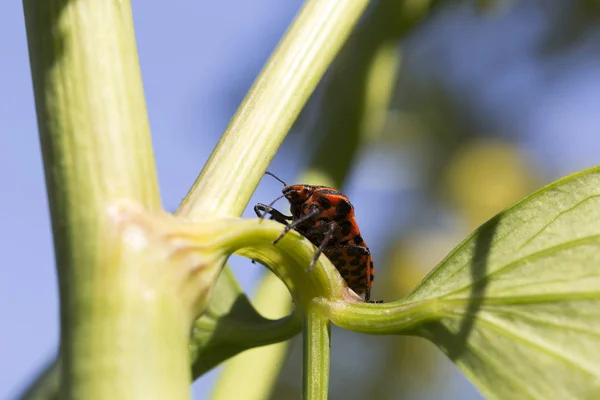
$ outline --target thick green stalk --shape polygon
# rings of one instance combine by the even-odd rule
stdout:
[[[188,397],[190,376],[187,346],[190,319],[189,310],[182,306],[164,259],[157,258],[147,246],[154,237],[141,226],[134,227],[121,219],[119,204],[128,203],[151,212],[160,211],[160,202],[129,1],[118,0],[93,1],[89,0],[24,0],[24,8],[40,135],[52,221],[61,300],[61,398],[128,399],[176,399]]]
[[[296,118],[319,81],[346,40],[352,29],[368,4],[369,0],[350,0],[342,2],[334,0],[308,0],[257,79],[180,208],[177,213],[194,218],[241,215],[257,185]]]
[[[327,399],[328,395],[330,360],[330,337],[331,329],[329,320],[317,309],[311,307],[306,311],[303,329],[303,398],[306,400],[320,400]]]

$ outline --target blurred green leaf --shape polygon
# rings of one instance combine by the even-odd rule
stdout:
[[[488,398],[583,399],[600,398],[600,168],[595,168],[560,180],[542,189],[492,219],[461,244],[424,279],[411,295],[401,301],[380,306],[357,305],[343,309],[334,304],[330,315],[334,323],[351,329],[380,334],[392,333],[413,334],[428,338],[444,351]]]

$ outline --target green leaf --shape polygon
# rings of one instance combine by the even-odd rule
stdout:
[[[493,218],[462,243],[424,279],[408,297],[398,302],[381,305],[354,305],[343,307],[337,301],[326,305],[333,322],[347,328],[378,334],[412,334],[426,337],[443,350],[488,398],[509,399],[600,399],[600,168],[594,168],[560,180],[544,188]]]
[[[208,308],[202,316],[194,322],[192,331],[190,345],[193,379],[201,376],[222,362],[248,349],[274,343],[291,338],[301,331],[301,316],[295,313],[277,320],[271,320],[263,317],[257,312],[239,286],[229,270],[224,270],[215,287],[215,297],[212,298]]]

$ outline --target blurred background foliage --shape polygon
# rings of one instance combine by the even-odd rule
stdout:
[[[561,107],[554,105],[550,114],[538,107],[555,94],[548,89],[577,79],[585,65],[598,63],[600,2],[591,0],[481,1],[403,1],[383,0],[375,2],[316,92],[280,152],[272,169],[288,178],[297,172],[303,182],[329,184],[342,188],[353,200],[361,229],[374,254],[376,269],[374,298],[388,300],[404,297],[468,233],[509,205],[557,177],[598,163],[600,136],[591,134],[600,124],[579,131],[547,132],[590,143],[591,151],[580,159],[580,164],[556,162],[551,155],[562,151],[544,145],[544,124],[531,125],[532,118],[560,118]],[[330,398],[335,399],[453,399],[480,398],[479,394],[430,343],[415,337],[370,337],[333,328]],[[271,394],[272,399],[301,398],[301,339],[292,339],[289,354]]]

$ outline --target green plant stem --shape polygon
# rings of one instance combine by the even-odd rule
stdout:
[[[239,216],[242,212],[272,159],[307,100],[368,4],[369,0],[353,0],[342,2],[327,0],[308,0],[305,4],[252,87],[189,193],[181,204],[178,214],[193,218],[224,216]]]
[[[160,202],[129,1],[24,0],[24,8],[39,129],[53,229],[61,302],[61,398],[66,399],[178,399],[188,397],[190,376],[187,346],[190,314],[183,308],[176,291],[168,285],[169,270],[142,251],[136,251],[135,241],[126,246],[126,239],[147,239],[144,232],[136,231],[129,236],[118,228],[117,203],[128,202],[151,212],[160,211]]]
[[[440,314],[435,301],[411,302],[404,299],[382,304],[354,303],[350,304],[342,300],[329,301],[325,300],[320,300],[315,304],[320,310],[332,323],[341,328],[369,334],[414,334],[416,328],[423,323],[438,320]]]
[[[327,399],[328,394],[330,359],[330,322],[316,309],[310,308],[305,315],[303,331],[303,398],[306,400],[318,400]]]

